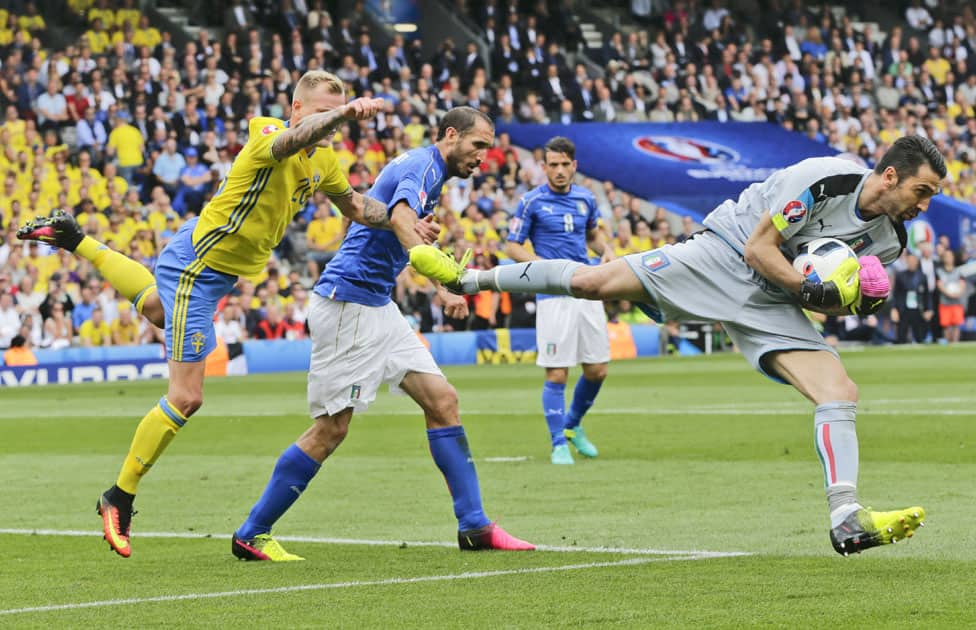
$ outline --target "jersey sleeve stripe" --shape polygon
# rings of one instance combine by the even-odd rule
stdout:
[[[828,198],[841,196],[854,193],[863,178],[863,174],[840,174],[826,177],[819,180],[808,189],[810,193],[815,201],[823,201]]]
[[[201,258],[226,235],[237,231],[246,217],[255,206],[270,178],[273,168],[266,168],[258,171],[257,175],[246,193],[242,196],[241,200],[231,213],[226,223],[213,229],[197,242],[194,247],[197,257]]]

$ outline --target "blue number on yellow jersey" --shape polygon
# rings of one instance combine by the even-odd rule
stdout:
[[[319,147],[310,152],[303,150],[280,161],[272,156],[271,149],[273,141],[287,126],[277,118],[255,117],[249,123],[249,140],[236,158],[218,192],[203,209],[192,235],[192,241],[197,257],[210,267],[224,273],[241,276],[254,276],[262,271],[295,214],[304,208],[308,199],[316,189],[331,195],[343,195],[351,189],[331,148]]]
[[[314,288],[318,294],[339,301],[353,302],[369,306],[381,306],[389,303],[397,277],[408,262],[408,254],[392,231],[374,229],[355,223],[351,227],[337,254],[328,264]],[[434,146],[409,150],[385,166],[367,195],[385,204],[390,212],[401,201],[405,202],[422,218],[432,213],[437,204],[446,176],[446,166],[438,149]]]

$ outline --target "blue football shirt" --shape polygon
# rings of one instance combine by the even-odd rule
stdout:
[[[551,190],[546,183],[524,194],[510,223],[508,241],[522,244],[527,239],[531,240],[534,251],[540,257],[546,259],[567,259],[589,265],[587,254],[587,232],[597,227],[599,214],[593,194],[586,188],[573,184],[567,193],[558,193]]]
[[[382,306],[390,302],[396,279],[408,262],[408,254],[392,231],[375,229],[353,222],[336,256],[327,264],[313,290],[323,297],[370,306]],[[446,165],[436,146],[413,149],[399,156],[383,168],[367,195],[385,204],[390,212],[397,203],[404,200],[422,218],[432,213],[437,204],[447,173]]]

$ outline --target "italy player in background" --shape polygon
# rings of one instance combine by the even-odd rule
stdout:
[[[574,464],[567,442],[567,438],[581,455],[592,458],[598,455],[598,449],[588,438],[581,425],[583,417],[593,404],[607,374],[610,351],[606,317],[602,302],[584,300],[568,296],[538,294],[536,322],[537,364],[546,369],[542,395],[542,407],[551,438],[551,463],[556,464]],[[544,168],[548,182],[528,192],[521,199],[511,222],[506,252],[516,262],[562,258],[588,265],[587,247],[601,255],[601,262],[612,260],[615,255],[598,226],[599,213],[591,191],[573,183],[577,165],[574,142],[564,137],[553,137],[544,147]],[[576,384],[568,413],[565,407],[565,390],[569,367],[582,363],[582,373]],[[523,245],[526,239],[531,240],[532,252]]]
[[[399,241],[394,233],[353,224],[335,257],[328,263],[313,290],[308,318],[313,344],[308,381],[308,395],[312,424],[279,458],[263,494],[232,538],[232,554],[244,560],[287,561],[303,559],[291,553],[268,554],[267,549],[282,550],[271,536],[271,528],[297,500],[321,466],[346,437],[354,412],[366,410],[383,383],[403,391],[423,408],[430,452],[447,483],[458,523],[458,542],[461,550],[532,550],[534,546],[510,535],[486,517],[482,505],[479,482],[463,426],[460,421],[457,394],[391,298],[396,279],[408,262],[407,248],[423,243],[414,230],[417,223],[431,218],[445,181],[452,176],[467,178],[479,167],[494,139],[494,125],[486,115],[469,107],[457,107],[447,112],[439,126],[437,142],[432,146],[410,150],[385,166],[367,195],[386,209],[395,232],[407,236]],[[437,286],[447,315],[461,319],[469,314],[466,300]],[[398,526],[391,516],[391,532]]]
[[[169,376],[168,391],[140,422],[115,484],[98,498],[97,509],[103,521],[103,533],[111,548],[124,558],[131,555],[129,532],[134,500],[139,483],[191,415],[202,406],[205,358],[215,346],[213,322],[217,302],[233,288],[239,276],[253,276],[263,269],[290,221],[317,189],[325,192],[348,218],[392,230],[385,206],[352,190],[331,148],[331,136],[344,121],[370,119],[385,105],[383,99],[357,99],[346,104],[342,81],[328,72],[310,71],[299,80],[294,93],[290,121],[258,116],[250,120],[248,140],[213,199],[202,209],[200,216],[185,223],[160,254],[154,276],[139,263],[84,235],[73,217],[60,211],[32,222],[17,232],[20,239],[40,240],[68,250],[91,261],[97,270],[153,324],[165,329]],[[433,227],[428,239],[437,237]]]

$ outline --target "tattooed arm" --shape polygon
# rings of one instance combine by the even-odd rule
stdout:
[[[350,189],[345,195],[329,197],[345,217],[372,228],[390,230],[394,232],[401,243],[406,249],[418,244],[430,244],[437,240],[441,227],[432,214],[418,220],[414,210],[404,201],[397,203],[392,212],[388,212],[386,204]]]
[[[272,156],[279,161],[307,148],[315,147],[323,140],[333,135],[345,120],[364,120],[375,116],[383,107],[386,102],[382,99],[365,99],[361,98],[329,111],[313,113],[302,118],[298,124],[283,131],[275,138],[271,148]]]
[[[329,196],[345,217],[374,229],[392,229],[390,221],[390,215],[385,204],[351,189],[344,194],[337,196]]]

